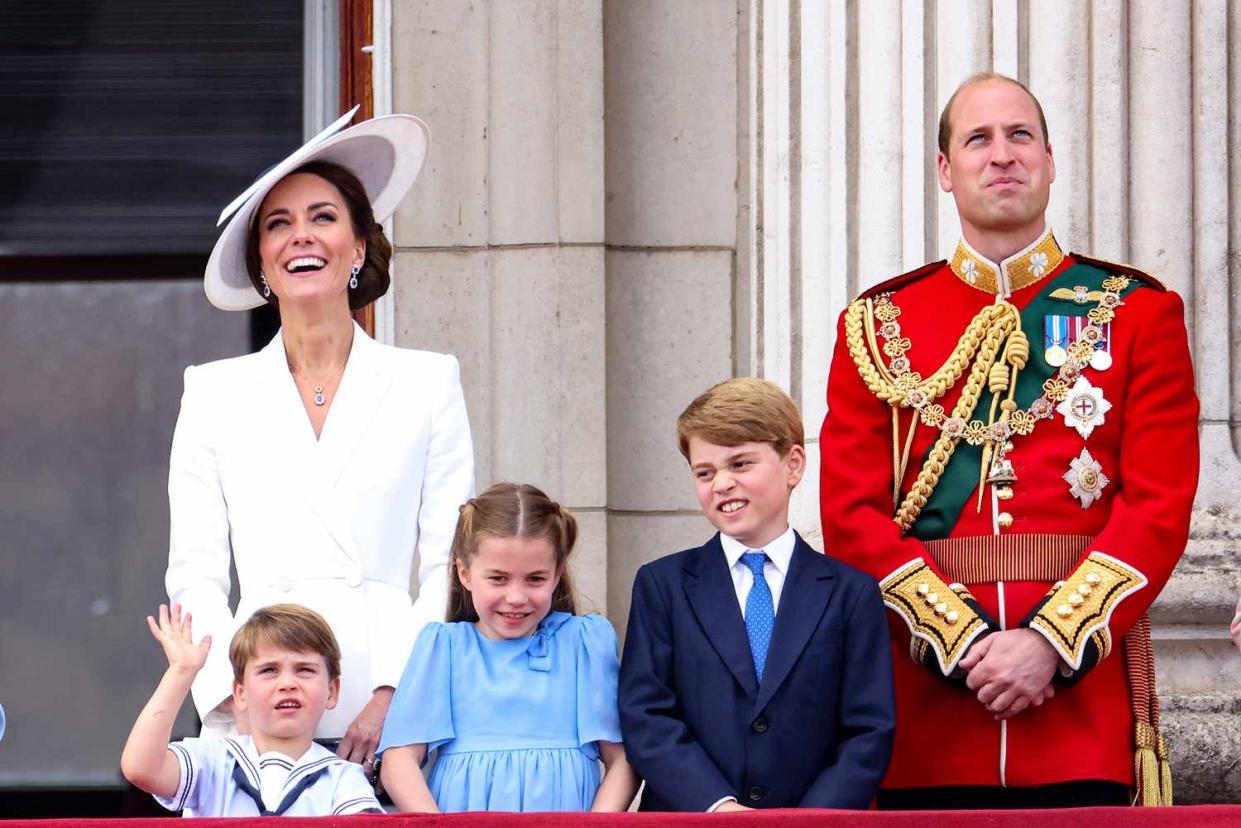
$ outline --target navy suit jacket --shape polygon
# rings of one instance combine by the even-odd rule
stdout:
[[[782,591],[762,683],[757,682],[744,621],[718,534],[702,546],[665,557],[643,566],[636,576],[620,674],[619,705],[627,758],[646,782],[640,809],[650,811],[703,811],[728,795],[749,807],[868,808],[891,759],[895,715],[889,635],[883,602],[874,578],[814,550],[798,537]]]

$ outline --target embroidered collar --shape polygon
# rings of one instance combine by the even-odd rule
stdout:
[[[982,256],[963,239],[959,243],[950,262],[951,269],[962,281],[979,290],[1003,298],[1036,282],[1059,266],[1064,256],[1049,227],[1031,245],[997,264]]]

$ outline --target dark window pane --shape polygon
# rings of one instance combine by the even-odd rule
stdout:
[[[206,253],[214,242],[218,212],[262,171],[301,143],[302,3],[270,0],[261,3],[130,0],[0,3],[0,183],[0,255]]]
[[[0,748],[0,789],[31,785],[102,785],[119,783],[119,755],[129,729],[168,664],[142,620],[167,598],[163,585],[168,546],[167,461],[187,365],[244,353],[249,314],[218,312],[205,301],[200,284],[190,281],[0,283],[0,378],[0,542],[0,701],[6,709],[8,728]],[[175,732],[191,734],[195,719],[187,704]]]

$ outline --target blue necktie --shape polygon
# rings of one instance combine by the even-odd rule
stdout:
[[[763,551],[743,553],[740,560],[753,573],[753,582],[746,601],[745,622],[757,678],[761,682],[774,626],[774,610],[773,597],[763,571],[767,556]]]

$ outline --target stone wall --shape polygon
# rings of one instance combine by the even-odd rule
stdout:
[[[1241,36],[1236,0],[1164,3],[1153,0],[941,0],[933,4],[877,0],[411,0],[390,5],[392,109],[422,115],[432,127],[433,147],[427,170],[396,220],[395,340],[399,345],[449,351],[460,357],[477,450],[479,487],[503,478],[534,481],[573,507],[586,529],[575,568],[589,601],[623,629],[633,574],[642,563],[707,537],[673,433],[675,415],[700,390],[730,374],[766,375],[790,390],[817,438],[836,315],[857,291],[950,250],[958,235],[955,210],[934,179],[934,132],[939,109],[956,84],[973,72],[994,68],[1030,84],[1046,109],[1058,170],[1049,216],[1063,245],[1154,271],[1185,298],[1202,404],[1202,480],[1190,549],[1152,614],[1165,712],[1180,800],[1241,800],[1241,739],[1234,688],[1241,686],[1241,660],[1225,636],[1236,592],[1241,476],[1233,437],[1241,410],[1238,327],[1231,310],[1241,233],[1231,169],[1241,169],[1241,64],[1227,60]],[[810,440],[811,471],[794,499],[794,524],[817,545],[817,439]]]
[[[398,345],[452,352],[459,357],[474,438],[479,489],[499,479],[539,484],[574,510],[583,530],[575,567],[588,603],[606,612],[608,451],[606,390],[602,7],[597,3],[509,0],[497,3],[442,1],[394,3],[392,22],[393,111],[417,113],[430,125],[433,144],[426,171],[395,219],[395,340]]]

